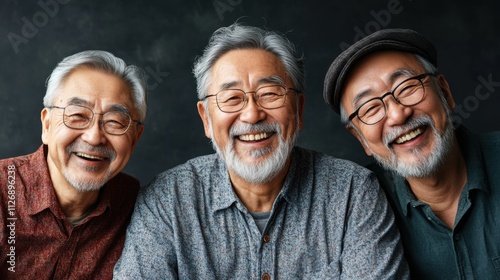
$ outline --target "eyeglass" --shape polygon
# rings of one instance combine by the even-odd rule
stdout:
[[[119,111],[110,111],[103,114],[94,113],[90,108],[78,105],[67,105],[66,107],[50,106],[49,109],[55,108],[59,109],[63,109],[63,122],[68,128],[80,130],[85,129],[91,126],[95,115],[102,115],[102,119],[99,122],[105,132],[112,135],[122,135],[128,130],[132,122],[141,123],[140,121],[131,119],[130,115],[125,112]]]
[[[285,104],[286,97],[286,93],[290,90],[298,92],[298,90],[293,88],[287,88],[281,85],[272,85],[258,88],[256,91],[252,91],[246,92],[240,89],[224,89],[215,94],[205,96],[202,100],[215,96],[217,105],[222,112],[229,113],[237,112],[244,108],[248,100],[247,94],[251,93],[254,97],[254,99],[259,106],[266,109],[275,109],[281,107]]]
[[[435,76],[435,74],[429,73],[425,73],[414,77],[408,78],[396,86],[393,90],[382,95],[382,96],[373,98],[365,102],[353,113],[348,118],[350,122],[356,115],[360,120],[362,122],[368,125],[372,125],[378,123],[385,117],[387,109],[383,99],[387,96],[391,95],[395,101],[404,106],[412,106],[422,101],[425,94],[425,86],[422,80],[428,76]]]

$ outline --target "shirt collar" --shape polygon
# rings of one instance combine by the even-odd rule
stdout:
[[[27,179],[26,188],[27,212],[31,215],[37,214],[48,208],[50,208],[58,218],[64,218],[64,215],[61,210],[51,181],[46,159],[48,149],[46,145],[42,145],[37,151],[29,156],[29,169],[36,168],[36,172],[30,173]]]
[[[64,219],[66,218],[62,211],[55,193],[48,169],[47,160],[46,161],[48,149],[46,145],[42,145],[37,151],[29,156],[29,166],[34,167],[38,166],[43,167],[32,174],[33,178],[29,178],[29,181],[26,193],[27,205],[28,214],[33,215],[37,214],[49,208],[57,218]],[[119,210],[125,199],[126,195],[120,195],[120,187],[126,186],[128,189],[138,188],[139,183],[136,179],[124,174],[120,173],[109,181],[101,189],[98,204],[89,218],[100,215],[108,208]],[[134,190],[125,190],[128,192]]]
[[[489,194],[489,189],[486,181],[486,177],[482,153],[480,142],[465,128],[461,126],[455,130],[460,148],[466,162],[467,172],[467,182],[462,192],[469,192],[474,189],[477,189]],[[395,190],[400,198],[399,201],[402,211],[405,216],[407,215],[407,209],[408,205],[415,206],[423,205],[425,203],[418,201],[412,192],[406,180],[400,176],[396,175],[393,178],[393,183],[395,186]]]
[[[134,197],[134,202],[139,189],[140,183],[136,178],[120,172],[114,177],[110,180],[101,188],[99,196],[98,204],[96,208],[89,217],[93,217],[98,216],[102,214],[108,209],[112,211],[116,211],[117,214],[119,214],[125,206],[124,205],[130,197]]]
[[[461,150],[463,155],[466,162],[467,172],[467,183],[464,190],[471,191],[469,190],[477,189],[489,194],[489,189],[486,178],[487,178],[485,170],[486,170],[485,164],[483,158],[483,152],[480,141],[478,139],[478,135],[474,135],[465,128],[463,127],[459,127],[456,132]]]
[[[208,186],[208,190],[209,194],[213,195],[212,200],[214,203],[212,207],[214,212],[228,208],[235,202],[239,202],[239,198],[237,196],[234,191],[230,180],[228,171],[224,161],[218,154],[212,154],[214,164],[208,171],[209,174],[206,174],[209,179]],[[241,202],[239,204],[243,205]]]
[[[291,154],[291,161],[290,166],[288,171],[281,191],[278,196],[276,200],[277,201],[281,198],[285,199],[288,202],[292,202],[299,197],[299,186],[305,186],[306,184],[310,184],[313,182],[305,178],[312,178],[313,175],[309,174],[312,173],[312,168],[307,168],[306,164],[308,164],[305,158],[301,158],[302,156],[301,149],[298,147],[294,147]],[[298,172],[299,162],[302,163],[301,170],[303,173]],[[303,172],[307,172],[307,174]]]
[[[213,208],[213,212],[228,208],[235,202],[239,210],[244,211],[248,211],[234,191],[230,180],[228,171],[225,162],[218,154],[214,154],[215,160],[214,168],[209,171],[212,174],[217,174],[214,179],[214,184],[210,183],[209,188],[213,188],[209,192],[214,195],[213,199],[214,203]],[[273,205],[273,210],[276,204],[283,198],[288,201],[292,201],[292,197],[298,196],[298,188],[292,188],[294,180],[298,180],[295,178],[297,162],[296,155],[296,148],[293,148],[290,167],[281,190],[276,199]]]

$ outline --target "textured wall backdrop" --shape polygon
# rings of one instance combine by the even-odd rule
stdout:
[[[305,56],[307,79],[305,126],[299,139],[299,145],[365,164],[369,160],[355,139],[340,125],[338,116],[324,104],[322,97],[323,78],[330,63],[346,46],[379,29],[400,27],[414,29],[433,40],[438,49],[440,69],[448,78],[458,107],[455,118],[476,131],[500,130],[500,73],[498,66],[500,51],[500,3],[493,0],[459,1],[447,0],[442,1],[418,0],[305,1],[223,0],[208,1],[194,0],[151,0],[147,1],[115,0],[47,0],[33,1],[3,0],[0,5],[0,159],[34,152],[41,143],[40,114],[45,87],[45,81],[57,63],[64,57],[86,49],[103,49],[145,69],[148,74],[149,112],[144,133],[126,170],[146,184],[158,173],[196,156],[213,152],[209,141],[205,138],[201,122],[197,113],[195,83],[191,71],[194,58],[201,53],[211,33],[219,27],[228,25],[237,20],[253,25],[277,30],[287,34]]]

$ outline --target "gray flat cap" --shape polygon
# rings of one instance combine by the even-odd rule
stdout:
[[[349,73],[352,66],[361,58],[366,55],[375,51],[386,50],[394,50],[405,51],[415,53],[420,55],[437,67],[437,53],[435,47],[431,42],[415,31],[407,29],[384,29],[371,34],[358,41],[340,54],[332,63],[326,75],[324,83],[324,91],[323,93],[325,102],[332,107],[335,112],[340,113],[340,102],[344,81]]]

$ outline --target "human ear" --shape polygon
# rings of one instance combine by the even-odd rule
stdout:
[[[372,154],[369,148],[366,144],[363,137],[359,134],[361,133],[351,125],[347,123],[346,128],[351,134],[355,136],[362,146],[365,152],[368,156],[372,156]]]
[[[209,123],[209,113],[205,110],[209,108],[205,108],[204,103],[204,101],[199,101],[198,100],[197,105],[198,112],[200,116],[204,126],[204,129],[206,137],[210,139],[212,138],[211,131]]]

